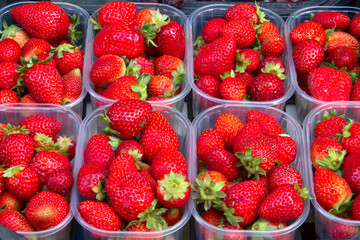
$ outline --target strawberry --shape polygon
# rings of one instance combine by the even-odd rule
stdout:
[[[164,116],[158,111],[152,111],[151,116],[149,123],[143,131],[140,136],[139,142],[142,146],[144,150],[144,160],[148,163],[152,163],[154,158],[157,153],[164,149],[170,148],[179,151],[179,140],[177,135],[175,131]]]
[[[50,44],[46,41],[42,39],[36,38],[32,38],[28,41],[27,41],[23,48],[21,50],[21,57],[23,57],[27,62],[31,56],[37,55],[41,53],[44,53],[49,54],[51,50],[51,48]]]
[[[52,66],[56,68],[56,63],[53,57],[49,56],[51,55],[48,55],[52,53],[46,54],[48,53],[43,52],[42,53],[36,54],[37,59],[38,57],[38,62],[43,62],[43,64],[51,65]],[[47,62],[49,58],[51,59],[49,60],[51,61]]]
[[[359,30],[360,26],[360,14],[357,14],[351,21],[350,26],[349,33],[355,37],[359,40],[360,38],[360,34]]]
[[[309,39],[302,41],[294,47],[293,54],[293,59],[295,67],[297,72],[302,73],[307,73],[316,68],[322,63],[325,57],[325,52],[322,46],[316,40],[312,40]]]
[[[347,101],[350,99],[351,87],[352,86],[351,77],[347,73],[327,67],[320,67],[311,71],[308,76],[307,80],[309,89],[311,96],[319,100],[326,101]]]
[[[0,196],[4,193],[6,189],[6,184],[5,180],[4,176],[3,178],[4,170],[0,168]],[[3,205],[0,205],[0,209],[1,207]]]
[[[292,187],[293,187],[296,182],[301,189],[302,185],[302,177],[299,171],[294,167],[289,164],[280,164],[274,168],[270,175],[270,186],[271,190],[273,190],[283,185],[288,185]]]
[[[283,61],[278,57],[273,56],[269,56],[267,57],[266,57],[262,60],[261,61],[258,68],[258,74],[263,73],[261,72],[267,73],[271,73],[277,76],[282,80],[286,79],[286,67]]]
[[[212,208],[204,212],[201,216],[206,222],[214,226],[218,227],[220,224],[223,217],[223,214],[219,211],[215,209]]]
[[[150,96],[160,96],[171,97],[171,93],[172,93],[174,89],[174,85],[170,78],[167,77],[163,75],[158,75],[154,76],[151,76],[148,86],[148,91]]]
[[[323,137],[315,138],[315,139],[311,145],[310,151],[311,155],[311,160],[315,169],[317,169],[320,167],[329,169],[333,171],[337,171],[342,164],[344,157],[346,153],[340,143],[332,139]]]
[[[277,99],[284,96],[285,90],[284,84],[280,78],[273,74],[269,73],[261,73],[255,78],[249,87],[249,91],[250,99],[254,101],[269,101]]]
[[[112,172],[118,168],[123,168],[130,172],[137,172],[137,167],[134,160],[130,154],[126,152],[119,154],[111,163],[109,167],[109,171]]]
[[[236,37],[237,47],[239,49],[246,48],[251,46],[255,40],[255,30],[252,24],[248,21],[244,19],[236,19],[229,22],[222,28],[221,32],[221,36],[228,36],[230,35]]]
[[[142,10],[141,10],[136,13],[134,17],[134,21],[141,27],[142,25],[147,23],[150,24],[154,24],[152,20],[154,16],[152,15],[155,14],[156,14],[156,10],[147,8]]]
[[[54,59],[56,63],[57,68],[62,76],[66,75],[68,73],[77,68],[81,70],[82,72],[83,64],[83,54],[82,50],[70,44],[62,44],[52,51],[56,53],[54,55]]]
[[[352,48],[355,52],[359,52],[359,47],[360,45],[358,41],[355,37],[348,33],[339,31],[340,32],[333,32],[328,38],[325,45],[325,49],[327,49],[327,52],[331,52],[332,51],[336,48],[340,46],[346,46]]]
[[[260,192],[261,196],[260,197],[262,202],[268,195],[269,195],[271,191],[270,184],[270,179],[269,175],[265,176],[260,176],[259,179],[254,178],[249,180],[261,186],[262,187],[262,191]],[[247,179],[249,177],[245,176],[247,178],[245,178],[242,176],[243,179]],[[229,187],[230,189],[230,186]]]
[[[259,123],[262,133],[268,136],[276,137],[278,135],[283,133],[283,130],[279,123],[277,122],[275,118],[270,115],[261,112],[254,109],[252,109],[247,112],[246,117],[246,122],[248,123],[254,121]]]
[[[274,231],[282,229],[286,227],[288,225],[285,223],[281,223],[283,222],[278,223],[274,223],[260,218],[254,222],[251,226],[251,230],[260,231]],[[277,237],[275,237],[263,238],[266,240],[270,239],[283,240],[290,238],[291,240],[291,235],[288,234]]]
[[[7,191],[0,195],[0,207],[4,207],[6,204],[6,209],[11,210],[17,211],[18,212],[22,211],[23,207],[23,205],[22,201],[21,201],[14,196],[11,192]]]
[[[142,161],[143,157],[143,153],[144,151],[141,145],[141,144],[134,140],[126,140],[122,142],[121,142],[117,148],[115,152],[115,155],[118,156],[122,153],[127,152],[125,153],[129,153],[132,156],[135,161]]]
[[[289,136],[287,135],[280,134],[276,136],[276,145],[277,143],[278,153],[277,160],[284,164],[288,164],[292,163],[295,159],[297,152],[297,145],[295,141]]]
[[[155,61],[154,66],[156,75],[163,75],[167,77],[172,80],[173,79],[178,75],[182,75],[177,77],[182,79],[184,76],[184,65],[181,59],[178,58],[173,56],[167,55],[163,55],[163,56],[156,58]]]
[[[305,22],[298,25],[294,28],[291,31],[289,35],[291,41],[295,46],[299,43],[304,40],[309,39],[317,40],[321,46],[323,46],[325,42],[326,38],[325,32],[321,25],[318,23],[310,21],[311,22]]]
[[[161,204],[165,207],[170,208],[180,208],[184,206],[187,202],[190,196],[190,183],[187,177],[181,173],[174,173],[172,170],[169,174],[165,174],[162,178],[157,181],[156,192],[156,196],[160,204]]]
[[[34,103],[36,102],[32,99],[30,94],[28,94],[24,95],[24,96],[20,98],[19,102],[22,103]]]
[[[69,213],[69,205],[65,198],[59,194],[46,190],[38,193],[30,199],[28,203],[25,211],[25,215],[29,222],[34,228],[34,229],[38,231],[45,230],[57,225],[64,220]]]
[[[138,135],[146,126],[149,122],[151,118],[151,114],[152,108],[150,104],[144,101],[132,99],[126,99],[118,101],[111,105],[107,112],[102,119],[108,123],[108,128],[105,130],[109,130],[113,132],[121,139],[129,139],[134,137]]]
[[[111,141],[110,137],[108,135],[102,134],[96,134],[91,137],[88,142],[84,151],[84,162],[85,164],[96,163],[104,166],[107,168],[109,167],[111,163],[115,158],[115,154],[109,142]]]
[[[166,212],[161,215],[164,219],[169,227],[174,225],[181,220],[181,219],[183,215],[182,210],[179,208],[171,208],[166,211]]]
[[[55,4],[50,2],[40,2],[38,3],[33,3],[25,4],[18,6],[14,8],[10,11],[11,16],[25,31],[29,33],[30,36],[43,39],[49,42],[54,43],[62,38],[67,33],[70,23],[69,19],[66,12],[61,8]]]
[[[106,54],[111,54],[116,55],[120,57],[124,56],[128,59],[132,59],[140,56],[144,53],[146,46],[145,40],[139,30],[134,21],[130,20],[119,20],[119,21],[111,23],[105,26],[96,36],[93,43],[94,53],[96,57],[99,57]]]
[[[11,103],[17,103],[19,102],[19,98],[17,94],[13,91],[11,90],[0,90],[0,104]]]
[[[257,8],[254,6],[248,3],[239,3],[229,8],[225,13],[225,18],[227,21],[231,21],[236,19],[240,19],[251,20],[253,24],[258,24],[259,20],[259,17],[257,13]]]
[[[134,61],[136,61],[136,64],[142,67],[141,68],[140,71],[139,69],[140,74],[145,74],[147,73],[154,77],[155,74],[154,65],[147,59],[143,57],[139,57],[134,59]],[[161,75],[160,73],[159,75]]]
[[[256,121],[251,121],[247,123],[246,123],[240,131],[236,136],[233,145],[233,152],[235,153],[237,152],[245,146],[245,144],[247,144],[255,139],[260,136],[263,135],[262,130],[260,124]]]
[[[356,81],[354,85],[353,83],[351,94],[350,100],[353,101],[360,101],[360,81]]]
[[[195,85],[202,91],[208,95],[219,98],[220,97],[219,92],[220,81],[211,76],[206,75],[203,75],[196,81]]]
[[[238,101],[242,101],[245,96],[246,90],[245,84],[239,79],[237,77],[236,79],[234,74],[230,72],[230,77],[226,72],[224,78],[220,84],[219,88],[219,92],[222,99]]]
[[[259,39],[260,43],[263,43],[266,38],[272,35],[276,35],[280,34],[279,30],[276,25],[270,22],[270,21],[266,21],[259,27],[260,33],[257,33],[257,38]]]
[[[251,73],[255,71],[257,69],[260,62],[260,57],[259,53],[252,49],[239,49],[241,50],[237,50],[236,59],[236,71],[241,73],[246,71],[247,72]]]
[[[347,31],[350,25],[350,19],[346,14],[339,12],[322,11],[322,12],[317,13],[312,19],[313,22],[316,22],[320,24],[325,30],[328,29],[333,29],[338,30]]]
[[[111,23],[115,22],[119,20],[126,20],[130,19],[131,21],[134,17],[137,9],[137,6],[133,3],[128,2],[124,1],[116,1],[114,2],[110,2],[104,5],[99,9],[97,19],[101,27],[103,28]]]
[[[331,115],[327,112],[325,112],[323,120],[318,123],[315,128],[314,133],[315,138],[321,137],[325,137],[330,138],[337,140],[337,134],[341,134],[343,129],[347,124],[346,120],[341,116],[336,116],[336,112],[331,112]]]
[[[63,196],[70,196],[71,189],[73,184],[73,177],[71,171],[70,171],[62,169],[61,170],[57,170],[52,172],[47,175],[45,184],[46,184],[49,190],[62,195]]]
[[[34,143],[33,139],[29,136],[25,134],[21,133],[14,133],[16,134],[11,134],[1,141],[0,146],[0,154],[1,164],[5,165],[6,168],[8,168],[22,164],[26,166],[28,165],[34,154]]]
[[[4,226],[5,227],[14,231],[29,232],[33,232],[34,230],[33,228],[25,217],[20,213],[16,211],[12,210],[4,210],[0,211],[0,225]]]
[[[319,168],[314,175],[314,190],[317,201],[321,207],[333,214],[340,214],[346,211],[350,203],[351,198],[352,194],[350,187],[346,181],[342,177],[335,173],[327,169],[323,168]]]
[[[222,113],[217,117],[215,122],[214,129],[222,138],[224,142],[226,150],[232,150],[233,144],[236,136],[240,131],[244,125],[241,120],[234,115],[229,113]]]
[[[19,45],[15,40],[11,39],[5,39],[0,41],[0,63],[3,62],[19,62],[20,57],[21,53],[21,49]]]
[[[220,76],[227,72],[231,71],[234,67],[236,54],[236,38],[230,35],[228,36],[220,37],[203,48],[198,54],[195,58],[194,63],[194,73],[200,77],[204,75],[208,75],[220,80]]]
[[[80,169],[78,173],[77,182],[77,186],[80,193],[83,197],[90,200],[95,200],[102,201],[106,198],[103,191],[103,183],[109,176],[109,171],[103,166],[99,164],[84,164]]]
[[[223,240],[246,240],[246,235],[242,233],[232,233],[231,230],[236,230],[234,231],[244,230],[244,228],[240,227],[234,226],[228,222],[226,220],[225,222],[222,226],[220,223],[220,227],[224,229],[230,230],[225,234]]]
[[[351,189],[353,193],[360,193],[360,177],[359,173],[360,165],[360,154],[358,153],[354,153],[347,155],[344,160],[343,168],[344,172],[344,177]]]
[[[170,172],[176,173],[176,174],[180,173],[186,176],[187,172],[187,164],[185,159],[179,151],[170,148],[168,149],[164,149],[158,152],[153,159],[151,166],[151,174],[154,178],[155,180],[159,180],[164,178],[164,176],[170,174]]]
[[[95,228],[110,231],[117,231],[121,229],[123,224],[122,220],[119,217],[113,209],[110,204],[106,203],[88,200],[80,202],[78,208],[80,215],[85,222],[95,227]]]
[[[9,90],[11,89],[17,85],[17,79],[18,79],[20,75],[21,74],[17,72],[17,68],[15,67],[20,66],[15,62],[4,62],[0,63],[0,89],[5,89]]]
[[[90,78],[92,82],[100,86],[106,87],[112,82],[121,77],[125,75],[126,68],[124,60],[122,58],[115,55],[108,54],[100,57],[95,61],[91,68],[90,73]]]
[[[302,214],[304,210],[304,206],[303,202],[298,193],[292,186],[286,185],[282,185],[273,190],[260,205],[259,212],[260,217],[271,222],[287,222],[298,217]]]
[[[40,184],[38,175],[33,169],[29,167],[25,167],[21,165],[19,165],[9,168],[4,172],[3,177],[5,177],[6,185],[8,191],[15,195],[17,199],[24,201],[29,200],[39,189]]]
[[[356,236],[359,232],[360,231],[358,227],[359,226],[354,225],[346,224],[339,222],[331,222],[329,221],[326,226],[328,236],[332,239],[343,239],[352,238]],[[343,218],[349,220],[355,220],[351,218],[346,217],[348,218]]]
[[[246,88],[247,93],[249,91],[249,87],[253,81],[254,78],[253,77],[250,73],[246,72],[241,73],[239,72],[235,72],[235,76],[236,78],[241,80],[244,84]]]
[[[181,60],[183,60],[185,56],[185,35],[184,31],[182,27],[178,22],[174,21],[170,21],[169,23],[164,26],[162,26],[160,32],[156,33],[156,37],[154,39],[154,43],[155,43],[157,47],[157,51],[162,55],[170,55],[178,58]]]
[[[1,39],[12,39],[16,41],[19,45],[22,48],[25,44],[30,38],[30,37],[26,31],[17,25],[13,24],[9,26],[8,25],[5,19],[3,22],[3,27],[4,29],[0,31],[1,37]]]
[[[265,38],[261,45],[261,51],[262,55],[267,56],[281,56],[285,50],[285,44],[284,40],[282,36],[278,34],[268,36],[266,39]]]
[[[208,170],[212,171],[216,171],[222,173],[226,178],[229,181],[235,180],[240,177],[240,169],[237,165],[238,159],[234,154],[228,151],[221,147],[219,148],[213,148],[209,153],[206,160],[207,164]]]
[[[227,21],[221,18],[213,18],[205,23],[202,30],[202,38],[205,43],[208,44],[220,37],[222,28],[227,24]]]
[[[196,144],[196,148],[197,156],[200,160],[205,161],[207,160],[208,153],[214,148],[216,147],[220,147],[225,148],[224,142],[222,138],[215,130],[211,129],[207,129],[202,132],[199,137]]]
[[[329,62],[333,62],[337,68],[345,68],[346,71],[350,71],[355,65],[357,62],[357,57],[356,53],[352,48],[345,46],[340,46],[335,48],[330,52],[329,53]]]
[[[358,142],[359,142],[360,134],[360,123],[356,122],[357,123],[351,123],[347,125],[343,131],[343,135],[342,144],[343,148],[345,149],[348,154],[355,153],[360,153],[360,150]]]
[[[352,206],[352,216],[354,219],[355,220],[360,220],[360,199],[359,194],[355,199]]]
[[[140,222],[142,223],[134,224],[130,225],[130,224],[126,227],[125,231],[130,232],[156,232],[161,230],[164,229],[163,227],[159,226],[156,227],[159,229],[152,228],[148,228],[146,222]],[[159,240],[159,238],[154,238],[157,240]],[[138,235],[141,236],[143,235]]]
[[[25,118],[19,123],[19,126],[23,126],[28,130],[30,131],[29,135],[30,137],[34,137],[37,133],[41,133],[46,135],[52,138],[56,136],[58,134],[62,127],[59,121],[54,118],[38,115],[33,115]]]
[[[71,71],[65,75],[63,77],[63,95],[62,104],[70,103],[74,101],[81,95],[82,91],[82,85],[81,72],[79,68],[76,68]]]

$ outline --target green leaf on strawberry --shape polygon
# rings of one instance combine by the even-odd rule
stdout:
[[[160,180],[157,182],[163,186],[165,191],[164,200],[169,200],[170,198],[179,199],[183,199],[185,196],[185,194],[188,190],[188,186],[190,186],[189,182],[185,181],[186,177],[187,176],[180,173],[177,174],[172,171],[168,174],[164,175],[164,180]]]
[[[236,165],[239,166],[244,166],[245,168],[248,172],[248,176],[254,175],[256,179],[259,179],[260,176],[258,175],[266,175],[266,171],[264,169],[260,168],[259,164],[263,161],[263,158],[258,156],[258,157],[253,158],[250,148],[246,148],[245,153],[239,152],[235,153],[235,154],[240,160],[240,162]]]
[[[326,155],[325,154],[324,159],[319,159],[315,161],[323,168],[326,168],[332,171],[336,172],[341,166],[343,162],[344,158],[346,154],[346,150],[340,151],[335,152],[334,148],[330,147],[328,150],[328,155]]]
[[[337,204],[331,209],[328,211],[332,214],[338,216],[342,214],[348,210],[351,206],[353,202],[352,197],[355,194],[350,194],[348,198],[344,199],[343,201]]]

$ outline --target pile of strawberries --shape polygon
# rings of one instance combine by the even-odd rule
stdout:
[[[339,12],[330,12],[324,11],[313,16],[311,20],[300,24],[291,30],[289,37],[294,46],[292,55],[300,88],[313,98],[324,101],[358,101],[360,98],[360,83],[359,81],[360,65],[358,61],[360,33],[360,13],[351,19],[346,14]]]
[[[24,4],[11,9],[10,13],[12,18],[17,24],[13,24],[8,26],[6,21],[2,22],[4,28],[1,32],[0,51],[0,103],[41,103],[64,104],[75,101],[81,94],[82,90],[81,74],[83,66],[83,53],[81,49],[74,44],[81,38],[81,32],[77,32],[76,28],[79,23],[79,18],[74,15],[70,19],[68,15],[63,9],[51,2],[34,3]]]
[[[9,124],[0,123],[0,162],[3,166],[0,170],[0,225],[8,228],[14,231],[25,232],[46,230],[57,225],[63,221],[69,213],[69,205],[68,201],[73,183],[72,168],[70,161],[75,156],[75,141],[70,137],[64,136],[57,136],[62,127],[60,123],[56,119],[44,116],[37,115],[33,115],[23,119],[17,127]]]
[[[360,193],[360,149],[358,144],[360,137],[360,123],[356,122],[352,119],[347,119],[343,116],[337,116],[335,111],[330,114],[326,112],[322,121],[318,123],[314,130],[314,139],[311,145],[310,154],[311,152],[311,159],[314,171],[314,189],[317,203],[325,210],[336,216],[351,220],[360,220],[360,197],[356,194]],[[338,239],[350,238],[358,234],[360,230],[357,226],[338,224],[333,224],[324,218],[323,225],[327,228],[328,234],[331,238]]]
[[[296,159],[297,147],[295,142],[290,136],[285,134],[282,128],[273,117],[256,110],[249,110],[246,115],[246,120],[245,124],[233,114],[223,113],[218,116],[213,129],[205,129],[197,139],[196,150],[198,161],[198,178],[193,186],[194,194],[202,218],[209,223],[219,228],[234,230],[274,230],[284,228],[303,213],[304,209],[303,198],[308,198],[306,189],[301,187],[303,181],[300,171],[290,164]],[[215,233],[204,230],[201,233],[204,239],[213,239]],[[238,239],[246,239],[245,235],[237,234]]]
[[[171,20],[169,16],[160,13],[159,8],[158,10],[146,8],[137,12],[137,6],[133,3],[122,1],[115,1],[104,5],[99,10],[97,16],[97,22],[93,19],[95,29],[101,29],[97,34],[93,43],[94,55],[98,58],[91,67],[90,76],[90,80],[95,84],[94,88],[97,93],[104,97],[117,100],[130,99],[137,99],[155,101],[163,100],[176,95],[181,92],[181,83],[184,77],[184,67],[183,60],[185,56],[185,34],[181,25],[177,22]]]
[[[233,100],[270,101],[284,96],[285,90],[283,80],[286,78],[285,73],[285,64],[279,57],[283,54],[285,47],[284,39],[279,33],[277,26],[265,18],[265,14],[261,12],[258,4],[256,7],[247,3],[241,3],[235,5],[227,10],[225,14],[225,19],[221,18],[215,18],[206,22],[202,30],[202,36],[196,40],[197,48],[195,52],[194,69],[196,85],[200,90],[213,97],[229,100]]]
[[[134,99],[125,99],[113,103],[100,119],[108,123],[104,130],[104,134],[100,133],[92,136],[87,143],[83,156],[84,162],[78,173],[77,184],[79,192],[84,199],[78,206],[78,211],[84,221],[96,228],[109,231],[121,231],[150,232],[162,230],[177,223],[182,217],[182,210],[190,196],[190,183],[187,177],[188,166],[185,159],[179,151],[179,140],[177,134],[164,116],[158,111],[154,111],[148,102]]]

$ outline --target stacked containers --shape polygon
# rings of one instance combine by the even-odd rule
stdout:
[[[26,117],[34,115],[40,115],[57,119],[60,123],[62,127],[61,132],[60,130],[59,135],[66,135],[71,137],[76,140],[78,136],[78,130],[81,124],[81,120],[79,116],[73,111],[65,107],[52,104],[2,104],[0,107],[0,123],[10,123],[16,126],[20,123],[20,121]],[[24,236],[29,239],[48,240],[65,240],[70,239],[71,221],[73,217],[73,213],[70,211],[66,218],[60,223],[56,226],[46,230],[41,231],[27,232],[17,232]]]
[[[88,26],[89,24],[86,39],[87,46],[86,51],[85,57],[84,72],[84,84],[86,89],[90,94],[92,105],[94,109],[99,107],[105,105],[116,102],[116,100],[111,99],[104,97],[94,91],[94,83],[90,79],[90,71],[93,64],[97,59],[94,54],[93,47],[93,43],[96,35],[93,22],[89,21]],[[184,103],[185,96],[190,92],[191,88],[188,83],[189,69],[189,60],[188,51],[186,51],[184,61],[185,75],[183,80],[181,86],[182,91],[177,95],[168,99],[160,101],[148,101],[151,103],[159,104],[173,107],[178,110],[182,111]],[[136,3],[138,11],[149,8],[154,9],[159,9],[160,13],[165,14],[169,16],[171,20],[177,21],[183,28],[185,32],[185,39],[189,38],[188,37],[188,33],[186,27],[186,22],[187,18],[185,14],[181,11],[175,8],[168,5],[152,3]],[[96,20],[98,13],[97,9],[90,18]],[[188,48],[188,45],[185,46]]]
[[[234,105],[220,105],[207,109],[196,117],[192,124],[191,135],[191,146],[196,146],[197,139],[204,130],[214,127],[215,122],[218,116],[223,113],[230,113],[236,115],[243,123],[247,122],[245,120],[246,114],[250,109],[254,109],[274,117],[282,127],[287,129],[287,134],[291,136],[296,143],[298,148],[296,158],[292,165],[300,171],[303,179],[303,187],[309,188],[309,173],[310,175],[309,165],[304,162],[303,136],[301,128],[298,122],[290,116],[284,112],[275,108],[267,106],[255,106],[251,104],[243,104],[242,106]],[[306,219],[309,213],[310,207],[310,203],[308,200],[304,200],[304,213],[294,221],[287,227],[280,230],[272,231],[264,231],[238,230],[236,231],[219,228],[212,225],[203,220],[197,210],[196,201],[192,199],[190,203],[190,208],[195,220],[196,231],[198,239],[204,239],[201,233],[204,232],[221,237],[229,237],[242,236],[250,238],[253,237],[267,237],[271,238],[282,237],[286,239],[294,239],[297,230]],[[197,176],[197,160],[196,147],[193,147],[190,158],[190,165],[192,166],[190,174],[190,179],[193,184]]]
[[[327,111],[329,113],[336,110],[338,116],[342,115],[344,114],[346,118],[352,118],[356,122],[360,122],[360,105],[355,102],[338,102],[333,102],[324,104],[313,109],[306,117],[303,124],[304,128],[304,158],[305,162],[304,162],[309,170],[308,176],[310,181],[309,184],[309,189],[311,196],[315,199],[312,199],[312,203],[314,207],[315,219],[315,225],[316,233],[320,239],[333,239],[328,235],[328,230],[332,228],[339,228],[344,230],[353,228],[357,229],[356,232],[359,232],[360,226],[360,220],[349,220],[335,216],[323,209],[319,204],[316,199],[314,191],[314,187],[312,166],[310,154],[310,148],[312,143],[314,139],[314,130],[316,126],[317,121],[322,120],[325,112]]]
[[[293,46],[289,37],[291,30],[298,25],[306,20],[311,20],[311,13],[316,14],[325,11],[334,11],[343,13],[347,15],[352,19],[356,14],[360,13],[360,9],[355,7],[327,6],[315,6],[313,7],[308,7],[297,11],[290,15],[287,19],[285,25],[285,32],[287,51],[287,56],[292,56],[293,50]],[[289,71],[293,87],[295,90],[295,100],[297,112],[300,120],[302,122],[306,116],[311,110],[320,105],[327,103],[316,99],[312,97],[306,93],[299,87],[297,79],[297,75],[292,57],[289,57],[289,63],[290,67]]]
[[[214,18],[224,18],[226,11],[234,5],[224,4],[215,4],[202,7],[194,11],[189,17],[188,28],[189,36],[187,40],[187,51],[189,69],[188,74],[189,78],[189,82],[193,91],[193,113],[195,117],[198,114],[203,110],[215,105],[228,104],[239,104],[237,105],[249,104],[255,106],[273,106],[279,109],[284,109],[285,103],[293,94],[294,90],[290,80],[288,58],[286,52],[286,48],[281,58],[284,62],[286,66],[286,74],[287,78],[284,80],[285,92],[284,96],[278,99],[264,102],[248,101],[236,101],[228,100],[212,97],[206,94],[197,87],[194,82],[194,70],[193,45],[197,37],[201,35],[202,29],[206,22]],[[270,10],[260,8],[266,15],[266,19],[268,19],[278,27],[280,34],[284,39],[284,20],[276,13]]]
[[[168,229],[156,232],[137,232],[115,231],[107,231],[98,229],[87,223],[81,218],[78,210],[78,206],[83,199],[82,198],[76,186],[73,187],[71,195],[71,209],[77,221],[82,227],[84,239],[154,239],[160,239],[164,238],[181,240],[183,227],[191,216],[188,202],[183,209],[183,218],[176,224],[168,228]],[[190,121],[177,110],[168,106],[152,104],[153,111],[159,111],[168,121],[176,133],[179,139],[180,148],[179,150],[187,161],[188,165],[188,172],[191,171],[189,158],[191,149]],[[100,114],[103,114],[110,105],[106,105],[97,109],[85,118],[81,126],[77,141],[74,172],[74,183],[76,183],[79,170],[84,163],[83,158],[83,154],[86,147],[87,143],[92,136],[98,133],[102,133],[102,129],[107,125],[98,121]]]
[[[89,14],[83,9],[75,5],[69,3],[59,2],[53,2],[63,9],[67,14],[71,15],[75,14],[80,17],[80,23],[76,29],[82,32],[82,37],[81,41],[82,49],[85,50],[87,46],[85,40],[85,36],[88,26]],[[9,25],[15,23],[11,18],[10,11],[14,8],[21,5],[35,2],[26,1],[24,2],[20,2],[11,4],[1,9],[0,14],[0,21],[2,24],[5,19]],[[87,93],[85,88],[83,84],[81,95],[74,101],[70,103],[64,105],[64,106],[73,110],[81,116],[82,116],[83,105],[83,101]],[[81,76],[84,77],[84,71]],[[85,59],[84,64],[85,66]]]

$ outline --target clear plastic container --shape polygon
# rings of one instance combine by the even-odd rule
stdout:
[[[81,46],[82,44],[82,50],[85,51],[84,54],[86,54],[86,41],[85,42],[87,28],[88,26],[88,21],[90,17],[86,11],[80,7],[73,4],[62,2],[53,2],[64,10],[70,15],[77,14],[75,15],[80,16],[80,23],[78,27],[77,26],[77,30],[82,32]],[[31,1],[26,1],[22,2],[19,2],[8,5],[0,10],[0,21],[2,24],[5,19],[7,21],[8,25],[16,23],[11,17],[10,12],[13,8],[24,4],[35,3]],[[64,105],[64,106],[73,110],[82,117],[83,105],[83,101],[87,93],[85,88],[83,84],[81,95],[74,101],[70,103]],[[84,83],[84,71],[82,77]],[[85,58],[84,60],[84,66],[85,64]]]
[[[187,39],[188,53],[187,53],[189,65],[189,81],[192,89],[193,103],[193,114],[195,116],[205,109],[216,105],[227,104],[236,104],[240,106],[246,104],[250,104],[254,106],[273,106],[279,109],[284,109],[285,103],[293,94],[294,90],[290,80],[288,59],[286,49],[285,50],[281,57],[286,66],[286,74],[287,78],[284,80],[285,92],[284,96],[275,100],[262,102],[252,101],[236,101],[228,100],[212,97],[206,94],[197,87],[194,82],[194,68],[193,63],[194,59],[193,54],[193,45],[197,37],[201,35],[203,27],[206,22],[214,18],[224,18],[226,11],[235,4],[212,4],[200,8],[196,10],[189,16],[188,25],[189,36]],[[260,8],[266,15],[266,19],[268,19],[277,26],[281,35],[284,39],[284,20],[276,13],[268,9]]]
[[[0,107],[0,122],[5,124],[10,123],[17,126],[20,122],[20,121],[26,117],[34,115],[40,115],[49,117],[57,119],[60,123],[62,127],[57,136],[66,135],[71,137],[76,140],[78,136],[78,129],[80,128],[81,120],[78,114],[71,110],[62,106],[51,104],[2,104]],[[47,230],[31,232],[17,232],[24,236],[29,239],[45,240],[65,240],[70,239],[71,221],[73,217],[73,214],[70,208],[70,211],[66,218],[60,223],[56,226]]]
[[[297,79],[297,75],[294,63],[292,58],[293,48],[289,35],[292,29],[298,25],[306,20],[310,20],[311,16],[311,13],[316,14],[320,12],[327,11],[334,11],[341,12],[347,15],[352,19],[357,13],[360,13],[360,8],[352,7],[348,6],[344,7],[340,6],[314,6],[301,9],[291,14],[287,19],[285,25],[285,37],[287,49],[287,55],[292,57],[289,58],[289,63],[290,67],[289,71],[293,87],[295,90],[295,100],[297,112],[300,120],[302,122],[308,113],[314,108],[327,102],[319,100],[312,97],[306,93],[299,87]]]
[[[90,94],[91,101],[93,109],[97,108],[101,106],[116,102],[116,100],[111,99],[104,97],[97,93],[94,89],[94,83],[90,79],[90,75],[91,68],[93,64],[97,58],[94,54],[93,48],[93,44],[96,34],[95,35],[94,25],[90,20],[88,24],[89,25],[86,40],[87,44],[87,48],[85,56],[84,73],[84,84],[86,89]],[[177,110],[182,111],[184,104],[185,96],[190,92],[191,88],[188,82],[189,71],[188,52],[186,51],[185,57],[183,61],[185,70],[185,74],[184,79],[181,84],[182,91],[177,95],[168,99],[160,101],[150,101],[148,102],[153,103],[167,106],[171,106]],[[188,39],[188,32],[186,28],[186,22],[187,18],[185,14],[180,10],[168,5],[163,4],[151,3],[142,3],[136,2],[137,7],[137,11],[148,8],[155,9],[159,9],[161,13],[168,15],[172,21],[176,21],[183,27],[185,34],[185,38]],[[98,9],[91,15],[90,19],[96,20],[98,13]],[[190,46],[186,46],[187,49]]]
[[[84,239],[135,239],[165,239],[178,240],[182,239],[182,233],[184,225],[186,224],[190,217],[189,202],[182,208],[183,212],[183,218],[176,224],[168,228],[168,229],[156,232],[139,232],[111,231],[106,231],[95,228],[84,221],[81,217],[78,210],[78,206],[84,199],[80,194],[76,186],[72,189],[71,208],[75,218],[82,228]],[[190,129],[191,123],[184,115],[175,109],[167,106],[162,105],[152,104],[153,110],[160,111],[174,129],[179,139],[180,147],[179,151],[180,151],[188,163],[188,174],[191,170],[189,160],[189,155],[191,150],[190,137]],[[111,104],[96,109],[84,119],[80,129],[76,151],[74,173],[74,182],[77,183],[77,174],[83,164],[83,153],[87,143],[92,136],[98,133],[102,133],[102,130],[107,124],[98,121],[101,113],[102,115]]]
[[[328,212],[320,206],[316,200],[316,197],[314,191],[314,187],[312,166],[310,152],[310,148],[312,143],[314,139],[314,131],[316,124],[316,122],[323,119],[323,116],[326,111],[330,113],[334,110],[336,110],[338,116],[344,114],[346,118],[352,118],[356,122],[360,122],[360,107],[359,103],[355,102],[335,101],[336,102],[327,103],[323,105],[317,107],[310,111],[310,113],[306,117],[303,124],[304,130],[304,150],[303,148],[305,162],[308,166],[309,172],[308,174],[309,178],[309,191],[314,199],[311,200],[314,207],[315,219],[315,225],[316,233],[320,239],[334,239],[336,238],[331,238],[328,232],[330,228],[339,228],[340,223],[341,224],[345,225],[340,228],[345,229],[352,227],[357,228],[358,234],[360,230],[360,221],[350,220],[344,219],[333,215]]]
[[[194,183],[197,176],[197,164],[196,143],[198,138],[203,131],[210,128],[214,128],[215,121],[220,114],[225,113],[230,113],[236,115],[243,123],[247,122],[245,120],[246,114],[250,109],[254,109],[274,117],[282,127],[287,129],[287,134],[291,136],[296,143],[298,148],[296,158],[292,165],[300,171],[303,179],[303,187],[308,188],[309,184],[309,166],[304,163],[303,141],[302,130],[298,122],[290,116],[281,110],[267,106],[256,106],[248,104],[243,104],[242,106],[236,105],[219,105],[209,108],[198,115],[193,121],[191,131],[191,144],[193,148],[191,152],[190,163],[191,167],[190,178],[192,183]],[[216,239],[221,239],[225,237],[245,236],[248,239],[259,237],[265,237],[272,239],[278,237],[284,237],[284,239],[294,239],[297,230],[307,218],[310,208],[310,201],[306,199],[304,202],[304,211],[302,215],[295,220],[288,226],[280,230],[272,231],[233,230],[221,229],[210,224],[203,220],[197,210],[196,201],[192,199],[190,203],[191,212],[195,220],[197,239],[205,239],[202,233],[206,232],[207,236],[212,235],[216,236]]]

